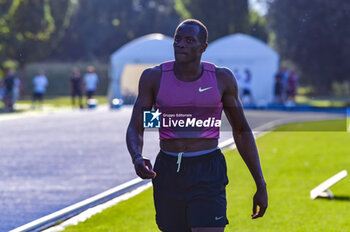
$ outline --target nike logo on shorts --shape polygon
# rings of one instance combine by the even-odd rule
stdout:
[[[212,87],[203,88],[203,90],[200,86],[199,91],[199,92],[203,92],[212,88]]]
[[[216,221],[221,219],[225,216],[221,216],[219,217],[215,217],[215,219]]]

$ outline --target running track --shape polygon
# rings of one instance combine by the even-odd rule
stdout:
[[[18,118],[2,120],[0,115],[0,231],[7,231],[49,214],[97,194],[136,177],[125,144],[125,134],[131,111],[131,106],[125,106],[121,110],[111,111],[101,106],[99,110],[87,111],[71,111],[32,116],[25,116]],[[299,113],[271,111],[246,111],[246,115],[252,128],[256,128],[266,123],[280,119],[291,120],[313,120],[336,117],[340,116],[317,113]],[[144,147],[144,155],[154,160],[158,149],[157,132],[146,132]],[[221,136],[221,142],[231,136],[231,132],[223,132]]]

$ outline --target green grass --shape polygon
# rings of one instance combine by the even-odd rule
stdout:
[[[348,119],[344,117],[343,119],[332,120],[324,121],[312,121],[307,123],[301,122],[285,125],[280,126],[275,130],[278,131],[306,131],[313,132],[311,131],[318,132],[322,132],[331,131],[335,132],[340,131],[347,131],[348,125]]]
[[[314,90],[313,89],[311,86],[299,86],[298,89],[297,94],[300,95],[308,95],[313,94]]]
[[[298,93],[295,99],[296,103],[299,104],[306,104],[317,107],[345,107],[350,105],[350,98],[345,96],[347,95],[343,95],[343,97],[337,96],[314,96],[314,91],[312,87],[308,86],[309,87],[299,87],[298,89]]]
[[[345,107],[350,105],[350,101],[349,98],[345,98],[325,97],[310,97],[301,95],[297,95],[299,96],[296,96],[295,100],[297,104],[307,104],[312,106],[321,107]]]
[[[313,232],[350,231],[350,177],[346,178],[331,188],[336,198],[335,200],[318,199],[310,200],[310,190],[331,176],[344,169],[350,170],[350,133],[344,132],[285,132],[295,128],[295,123],[284,127],[284,132],[275,131],[259,138],[257,142],[263,169],[267,184],[269,196],[269,206],[265,216],[257,220],[251,220],[252,197],[255,191],[255,185],[245,165],[236,150],[224,152],[228,165],[228,173],[230,181],[227,189],[228,209],[228,218],[230,222],[225,231],[251,232],[255,231],[264,232]],[[152,200],[152,188],[126,201],[120,203],[75,226],[67,227],[65,231],[140,231],[145,232],[158,231],[154,219],[155,213]],[[308,128],[310,123],[298,123],[298,127]]]

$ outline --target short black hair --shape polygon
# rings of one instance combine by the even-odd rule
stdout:
[[[183,24],[190,25],[198,26],[199,28],[199,34],[198,34],[200,42],[203,44],[203,43],[207,43],[208,39],[208,31],[206,27],[203,23],[198,20],[194,19],[187,19],[180,23],[176,29],[176,31],[177,31],[179,27],[183,25]]]

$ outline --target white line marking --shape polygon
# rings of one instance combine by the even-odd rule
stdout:
[[[132,180],[115,187],[92,197],[72,205],[48,215],[21,226],[10,231],[11,232],[16,232],[29,231],[36,230],[45,224],[53,220],[57,220],[63,217],[62,216],[62,215],[66,215],[82,207],[86,206],[106,197],[114,193],[122,190],[139,183],[143,181],[141,178],[136,178]],[[121,195],[122,196],[126,194]]]
[[[128,193],[122,195],[111,200],[107,202],[89,209],[65,221],[59,225],[50,228],[42,231],[45,232],[56,232],[64,230],[67,226],[76,225],[80,222],[82,222],[86,220],[96,214],[101,212],[106,209],[115,205],[122,201],[128,200],[129,199],[144,191],[152,186],[151,182],[139,187],[136,189]]]
[[[314,199],[318,197],[318,196],[322,196],[322,193],[335,184],[347,176],[347,171],[345,170],[342,171],[336,174],[320,184],[318,186],[311,190],[310,195],[311,199]],[[330,197],[332,198],[332,194]]]

